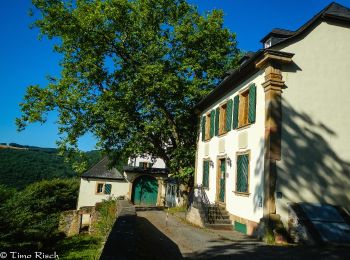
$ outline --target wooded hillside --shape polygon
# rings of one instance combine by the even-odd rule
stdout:
[[[36,147],[33,149],[26,147],[29,149],[0,149],[0,184],[1,184],[18,189],[22,189],[30,184],[44,179],[63,178],[69,178],[78,176],[69,164],[65,163],[63,157],[59,156],[56,150],[51,148],[44,148]],[[89,165],[95,164],[101,157],[99,151],[91,151],[86,153],[89,159]]]

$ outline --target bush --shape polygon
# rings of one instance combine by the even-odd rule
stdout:
[[[103,238],[107,237],[116,219],[116,215],[117,205],[116,200],[110,199],[111,200],[106,200],[104,201],[95,208],[98,212],[98,219],[96,225],[96,227],[99,233]]]
[[[61,235],[58,231],[59,215],[61,211],[72,209],[76,208],[76,203],[79,187],[79,183],[77,179],[56,179],[41,181],[28,186],[24,190],[17,192],[10,198],[6,202],[0,209],[3,223],[0,239],[0,246],[7,248],[14,248],[19,249],[32,250],[50,247],[60,239]]]

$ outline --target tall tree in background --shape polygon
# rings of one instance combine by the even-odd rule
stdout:
[[[35,24],[40,30],[42,36],[58,39],[59,44],[54,49],[63,55],[61,76],[57,79],[53,78],[45,88],[34,86],[28,87],[24,103],[21,104],[22,116],[17,121],[18,129],[23,130],[29,122],[44,122],[49,111],[57,110],[59,117],[59,146],[69,154],[76,149],[78,138],[90,131],[98,140],[98,146],[110,153],[122,151],[127,155],[138,153],[147,153],[165,160],[172,173],[176,173],[183,177],[190,175],[194,161],[197,119],[193,112],[194,105],[212,90],[226,71],[235,67],[239,53],[234,34],[223,27],[223,12],[215,10],[203,16],[198,13],[197,9],[183,0],[80,0],[72,1],[50,0],[33,0],[34,14],[37,18]]]

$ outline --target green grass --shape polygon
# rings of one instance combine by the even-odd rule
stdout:
[[[172,207],[165,210],[168,211],[170,214],[174,214],[180,212],[186,212],[187,210],[185,206],[182,206],[178,207]]]
[[[84,234],[81,234],[65,238],[58,243],[55,248],[56,252],[60,259],[81,259],[92,260],[99,259],[102,247],[102,243],[103,239],[101,237]]]

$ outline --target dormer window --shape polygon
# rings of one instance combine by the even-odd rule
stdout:
[[[264,43],[264,47],[265,49],[271,47],[272,43],[272,38],[267,39]]]
[[[294,35],[295,32],[288,30],[277,28],[275,28],[262,39],[261,42],[263,45],[264,49],[268,48],[284,40],[285,39],[290,37]]]

